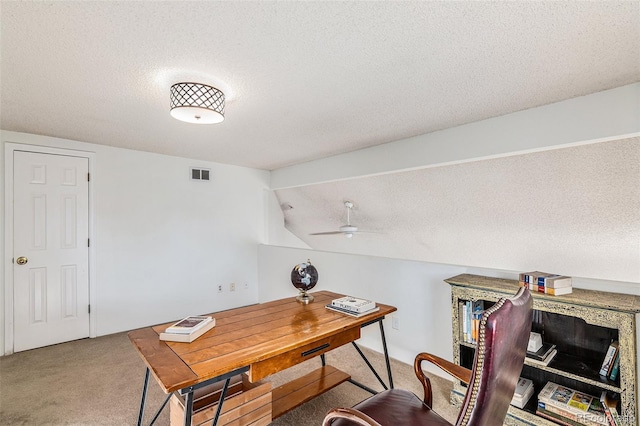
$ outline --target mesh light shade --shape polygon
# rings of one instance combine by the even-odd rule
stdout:
[[[225,97],[223,92],[211,86],[197,83],[184,82],[175,84],[171,86],[171,115],[175,118],[179,120],[191,123],[206,124],[221,123],[224,119]]]

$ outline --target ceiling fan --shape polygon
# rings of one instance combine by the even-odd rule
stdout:
[[[371,231],[363,231],[359,230],[357,226],[350,224],[350,213],[354,205],[351,201],[345,201],[344,204],[347,210],[347,224],[342,226],[336,231],[314,233],[308,234],[313,236],[322,235],[336,235],[343,234],[347,238],[352,238],[354,234],[363,233],[376,233]]]

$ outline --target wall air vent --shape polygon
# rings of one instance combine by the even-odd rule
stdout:
[[[210,169],[191,168],[190,170],[191,180],[209,181],[210,179]]]

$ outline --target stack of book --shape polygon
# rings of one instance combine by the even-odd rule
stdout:
[[[547,366],[557,353],[556,344],[544,343],[537,351],[533,352],[527,351],[526,356],[528,360],[536,364]]]
[[[517,384],[513,397],[510,404],[519,408],[523,408],[527,403],[534,392],[534,388],[532,380],[520,377]]]
[[[215,326],[215,319],[209,316],[189,316],[166,328],[164,332],[159,335],[159,340],[178,342],[184,342],[188,343],[192,342],[199,337]]]
[[[346,296],[341,298],[332,300],[331,302],[325,306],[327,309],[342,313],[356,317],[360,317],[379,310],[379,307],[376,306],[375,302],[369,300],[356,298],[350,296]]]
[[[579,392],[573,389],[550,382],[548,382],[538,395],[538,403],[536,414],[563,425],[579,426],[583,425],[594,426],[610,426],[605,412],[599,398],[585,393]]]
[[[617,411],[617,407],[619,399],[619,396],[610,394],[606,391],[602,391],[600,401],[602,405],[610,425],[611,426],[622,426],[623,424]]]
[[[619,345],[618,341],[613,341],[610,345],[604,358],[599,374],[604,377],[606,377],[611,380],[615,381],[618,375],[619,371]]]
[[[528,287],[530,291],[539,292],[552,295],[563,295],[572,293],[572,277],[536,271],[521,273],[519,276],[519,282],[520,286]]]
[[[462,305],[461,316],[461,322],[463,341],[466,343],[476,344],[478,339],[479,325],[484,309],[484,301],[480,300],[474,301],[467,301]]]

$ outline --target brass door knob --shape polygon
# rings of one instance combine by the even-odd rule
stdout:
[[[27,263],[28,262],[28,258],[23,256],[16,258],[16,263],[19,265],[23,265]]]

